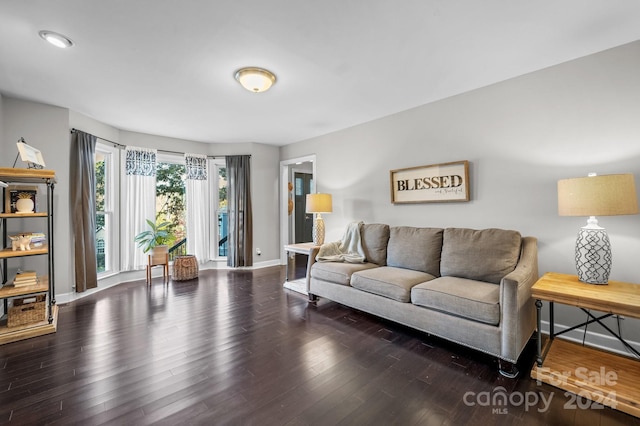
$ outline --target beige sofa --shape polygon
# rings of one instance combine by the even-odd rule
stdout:
[[[511,378],[517,375],[516,362],[535,329],[535,307],[529,290],[538,278],[537,241],[534,237],[523,237],[515,230],[489,229],[393,227],[383,224],[361,224],[360,235],[366,261],[362,263],[317,262],[311,267],[309,298],[313,301],[319,296],[405,325],[497,357],[501,374]]]

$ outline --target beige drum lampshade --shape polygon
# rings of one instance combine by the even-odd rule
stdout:
[[[638,204],[633,174],[601,175],[590,174],[586,177],[558,180],[558,210],[560,216],[588,216],[587,226],[580,228],[576,241],[575,253],[576,271],[580,280],[586,283],[595,284],[607,284],[612,266],[612,254],[610,241],[606,230],[598,224],[596,216],[630,215],[638,213]]]

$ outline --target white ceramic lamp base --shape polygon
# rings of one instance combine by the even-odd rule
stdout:
[[[597,225],[597,220],[593,219],[589,219],[588,225],[580,229],[577,237],[575,253],[576,268],[579,280],[583,282],[593,284],[607,284],[611,270],[612,260],[611,246],[606,230]]]
[[[313,243],[318,246],[324,244],[325,232],[325,226],[324,221],[320,214],[318,213],[313,225],[312,234]]]

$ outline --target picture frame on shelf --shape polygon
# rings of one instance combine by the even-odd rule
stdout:
[[[5,189],[5,213],[12,213],[16,214],[25,213],[33,213],[37,212],[37,196],[38,190],[37,186],[10,185],[9,187]],[[31,211],[25,211],[19,207],[18,203],[20,199],[30,199],[32,203]]]
[[[45,164],[41,151],[25,143],[23,138],[16,143],[21,160],[26,163],[29,168],[35,168],[40,169],[44,168]]]

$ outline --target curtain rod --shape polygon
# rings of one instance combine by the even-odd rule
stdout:
[[[100,139],[107,142],[111,144],[119,149],[125,149],[126,147],[127,146],[101,137],[100,136],[96,136],[96,138]],[[186,153],[182,152],[166,150],[158,149],[156,150],[160,153],[161,153],[184,155]],[[207,158],[212,159],[217,159],[226,158],[226,156],[213,156],[207,155]],[[71,132],[72,133],[73,133],[77,131],[82,131],[82,130],[77,129],[72,127]],[[88,133],[86,132],[83,131],[85,133]]]

